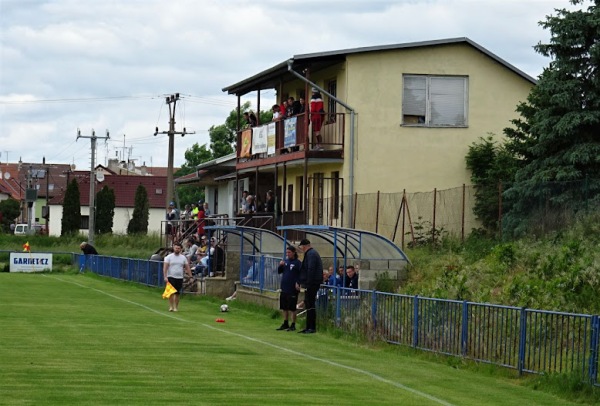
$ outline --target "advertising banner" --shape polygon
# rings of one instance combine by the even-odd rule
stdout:
[[[247,129],[243,131],[242,130],[241,138],[242,144],[240,150],[240,158],[248,158],[251,156],[252,136],[252,131],[251,129]]]
[[[28,252],[18,253],[14,253],[10,253],[10,266],[9,268],[10,272],[31,272],[52,271],[52,253],[32,253]]]
[[[296,145],[296,131],[297,117],[293,117],[285,120],[284,123],[284,147],[291,147]]]
[[[276,124],[274,123],[269,123],[267,126],[267,154],[270,155],[274,155],[275,153],[276,137]]]
[[[252,154],[258,154],[267,152],[267,126],[261,126],[259,127],[254,127],[252,135]]]

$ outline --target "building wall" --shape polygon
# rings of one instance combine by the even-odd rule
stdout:
[[[463,44],[411,49],[389,52],[366,53],[348,56],[345,74],[348,78],[347,103],[357,110],[355,162],[355,193],[393,192],[405,189],[415,192],[455,187],[464,183],[471,184],[465,162],[465,157],[471,144],[489,133],[501,135],[504,128],[510,126],[510,120],[516,118],[515,108],[520,101],[524,101],[533,85],[524,79],[470,46]],[[435,128],[402,126],[402,108],[403,74],[468,75],[468,128]],[[348,144],[349,124],[346,128],[346,149]],[[348,165],[344,165],[344,175],[348,176]],[[350,156],[347,148],[344,156]]]
[[[127,226],[133,213],[133,208],[115,208],[115,211],[113,223],[113,234],[127,234]],[[165,210],[161,208],[149,208],[149,218],[148,233],[161,233],[161,222],[165,220]],[[56,205],[50,205],[50,227],[49,234],[55,236],[61,236],[62,206]],[[81,206],[81,214],[85,216],[89,215],[89,206]],[[89,230],[80,230],[81,233],[87,234]]]

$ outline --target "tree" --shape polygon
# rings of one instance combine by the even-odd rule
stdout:
[[[61,236],[71,235],[79,233],[81,225],[81,217],[80,194],[77,181],[78,180],[74,179],[68,184],[64,197],[61,224]]]
[[[175,174],[177,178],[195,172],[197,167],[203,163],[235,152],[235,145],[237,141],[238,119],[237,109],[233,109],[229,114],[224,124],[209,127],[210,149],[205,144],[200,146],[196,143],[190,148],[186,150],[184,154],[186,161]],[[203,188],[191,185],[183,185],[177,187],[177,193],[181,202],[186,203],[198,202],[205,199]],[[266,123],[272,121],[272,111],[261,111],[259,115],[260,119],[260,123]],[[249,101],[240,106],[240,118],[245,112],[250,111],[251,105]],[[243,128],[245,124],[241,117],[240,128]]]
[[[2,220],[1,221],[2,230],[5,232],[10,232],[10,224],[14,222],[16,218],[20,215],[20,204],[17,200],[10,198],[0,201],[0,212]]]
[[[480,141],[469,146],[469,151],[466,157],[467,168],[471,171],[471,180],[475,188],[475,202],[473,211],[486,230],[494,232],[498,230],[499,185],[511,185],[519,163],[513,152],[508,150],[505,143],[500,144],[494,140],[494,134],[490,134],[487,138],[480,138]]]
[[[104,186],[96,195],[96,212],[95,233],[101,234],[112,233],[114,219],[115,205],[115,194],[113,189],[108,188],[108,186]]]
[[[128,224],[127,231],[128,235],[137,234],[147,234],[148,230],[149,214],[149,202],[146,188],[141,184],[139,184],[136,190],[135,196],[134,209],[132,217]]]
[[[507,149],[515,153],[521,161],[521,168],[517,171],[514,185],[505,192],[505,196],[512,204],[505,223],[509,231],[519,229],[527,218],[540,206],[555,208],[570,206],[575,208],[583,202],[582,194],[587,192],[591,196],[597,196],[600,192],[600,94],[599,70],[600,62],[600,11],[597,0],[586,9],[570,11],[564,9],[556,10],[557,16],[548,16],[540,25],[552,33],[548,44],[540,43],[534,47],[537,52],[553,59],[540,76],[536,87],[532,89],[526,101],[516,108],[522,118],[513,121],[517,129],[504,131],[509,139]],[[584,4],[588,0],[570,0],[573,5]]]

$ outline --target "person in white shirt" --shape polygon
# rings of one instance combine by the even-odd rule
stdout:
[[[176,293],[172,294],[169,298],[169,311],[176,312],[178,311],[179,300],[183,285],[184,270],[191,278],[192,276],[191,270],[187,258],[181,254],[182,250],[182,244],[176,241],[173,245],[174,252],[166,256],[164,260],[163,273],[165,283],[168,282],[176,289]]]

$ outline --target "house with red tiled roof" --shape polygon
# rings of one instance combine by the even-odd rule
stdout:
[[[146,188],[149,204],[149,222],[148,229],[149,233],[159,233],[166,213],[165,200],[167,181],[166,176],[147,176],[137,175],[133,176],[105,176],[101,182],[96,181],[95,189],[97,194],[105,185],[115,191],[115,210],[113,226],[113,234],[126,234],[127,226],[132,217],[135,203],[135,195],[138,185],[142,184]],[[71,174],[71,180],[73,176],[77,179],[79,188],[82,220],[80,232],[84,233],[88,232],[89,220],[89,205],[90,179],[89,172],[78,171]],[[60,235],[64,196],[64,192],[50,201],[50,235]]]
[[[22,212],[19,220],[23,222],[27,222],[28,211],[24,202],[25,198],[25,192],[28,187],[36,190],[37,198],[33,203],[31,213],[33,223],[46,224],[47,219],[44,218],[45,212],[43,208],[49,200],[62,193],[66,188],[68,173],[71,172],[71,166],[67,164],[34,163],[20,162],[18,163],[4,163],[0,164],[0,195],[4,195],[0,199],[7,198],[12,198],[22,203]]]

